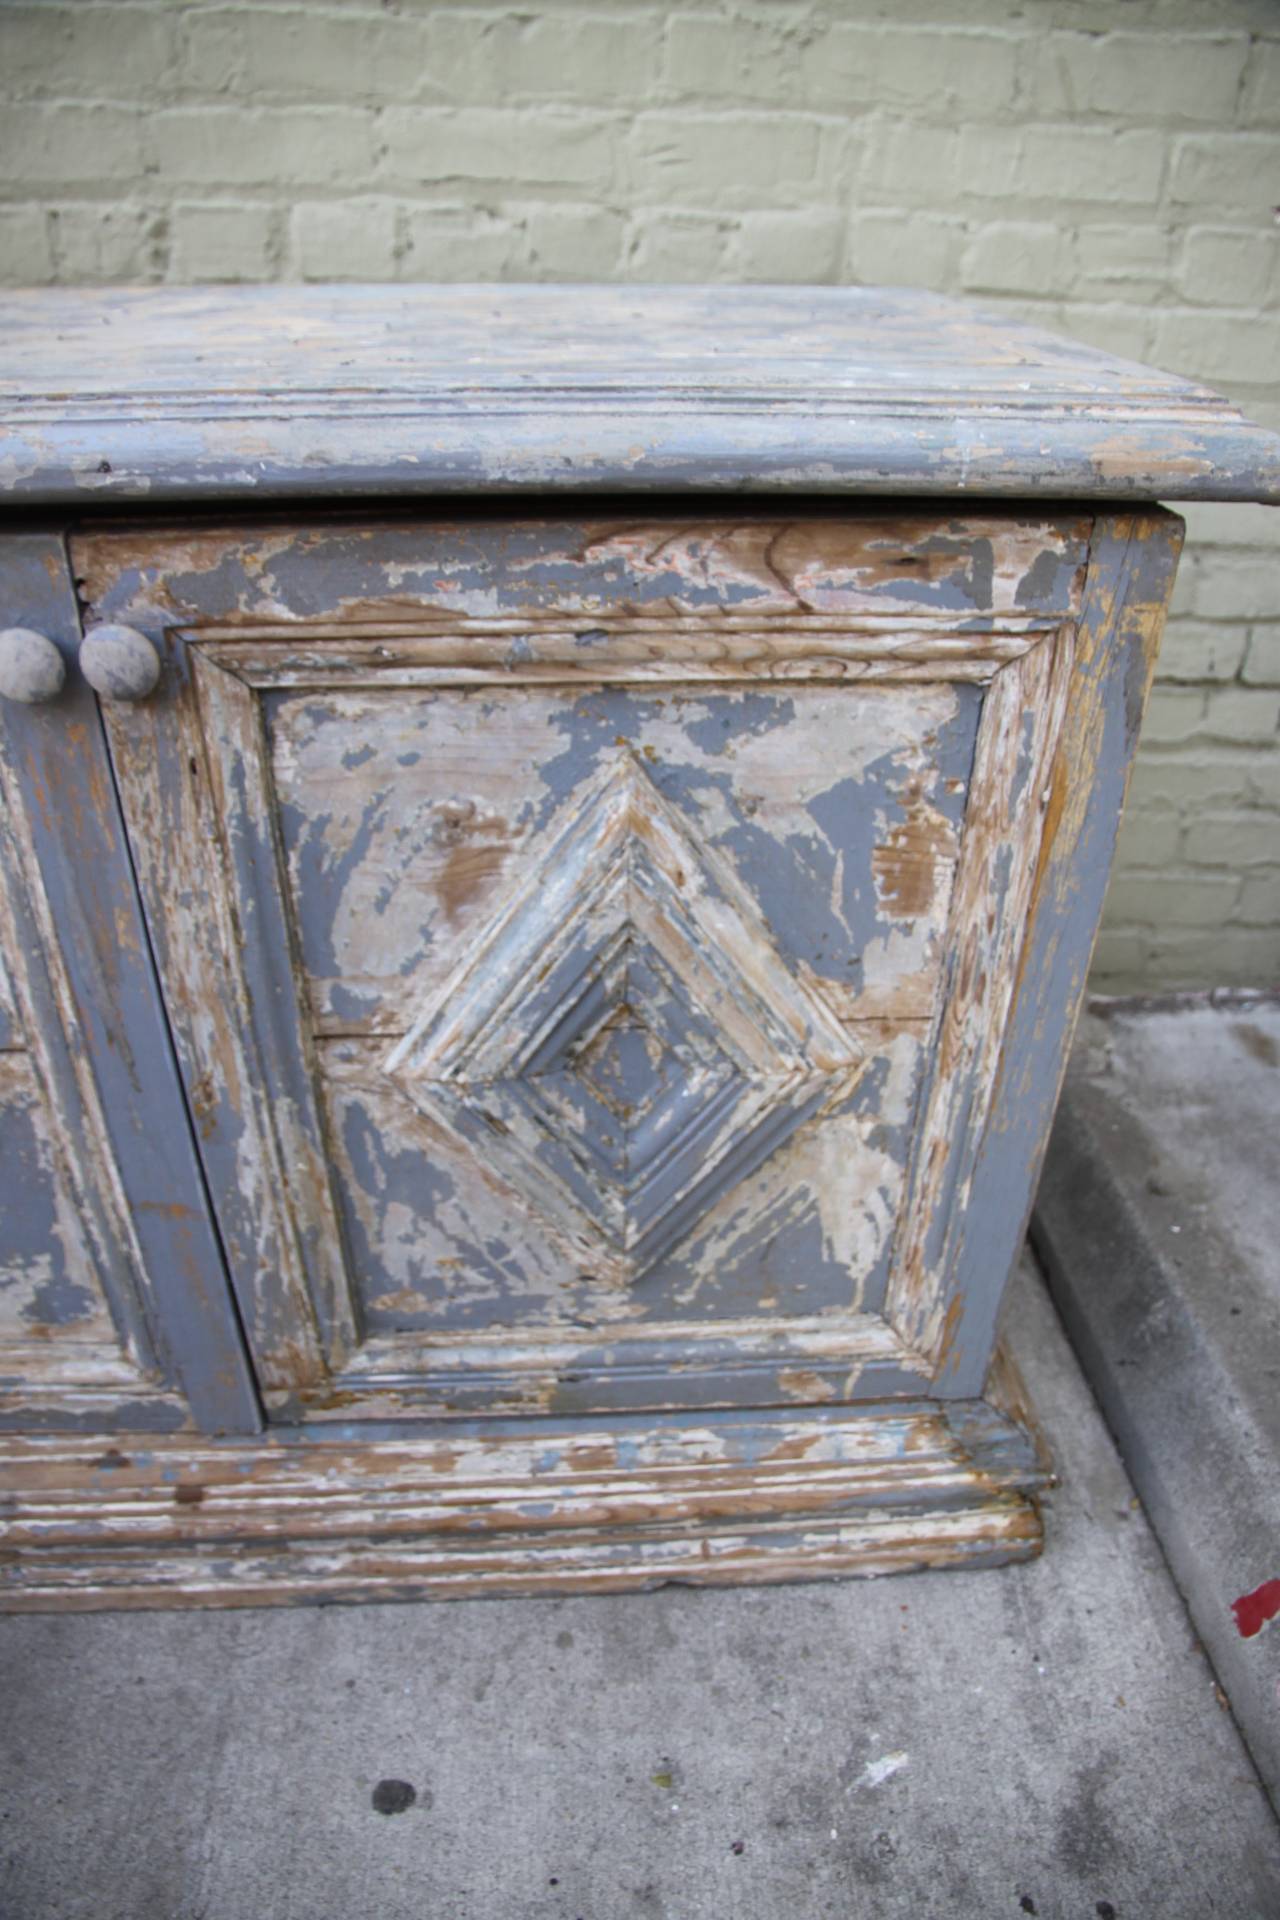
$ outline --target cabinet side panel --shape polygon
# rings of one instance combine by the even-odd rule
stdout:
[[[938,1365],[937,1391],[962,1396],[979,1392],[989,1363],[1000,1299],[1025,1232],[1105,898],[1127,786],[1181,544],[1183,523],[1174,515],[1156,510],[1100,518],[1096,525],[1064,721],[1048,780],[1045,824],[990,1111],[972,1178],[964,1221],[940,1297],[931,1301],[928,1324],[910,1330]]]

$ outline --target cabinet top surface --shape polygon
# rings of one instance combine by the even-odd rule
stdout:
[[[1207,388],[932,294],[885,289],[502,285],[48,290],[0,294],[0,495],[16,503],[595,491],[722,491],[1280,501],[1280,442]]]

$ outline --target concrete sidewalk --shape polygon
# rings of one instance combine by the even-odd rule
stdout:
[[[1065,1322],[1274,1802],[1280,1806],[1280,1626],[1244,1641],[1236,1630],[1230,1602],[1280,1574],[1280,997],[1229,995],[1158,1002],[1098,1002],[1082,1022],[1042,1179],[1032,1231]]]
[[[1280,1910],[1280,1836],[1259,1782],[1037,1276],[1025,1269],[1010,1307],[1014,1341],[1062,1473],[1041,1561],[1009,1569],[730,1592],[672,1589],[636,1596],[250,1613],[12,1617],[0,1622],[5,1698],[1,1910],[6,1920],[608,1920],[810,1920],[810,1916],[1038,1916],[1059,1920],[1259,1920]],[[372,1799],[385,1778],[408,1782],[417,1797],[402,1813],[378,1813]]]

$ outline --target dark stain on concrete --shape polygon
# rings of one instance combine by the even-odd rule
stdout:
[[[1234,1022],[1231,1029],[1232,1034],[1248,1054],[1260,1063],[1271,1068],[1280,1067],[1280,1052],[1275,1037],[1251,1022]]]
[[[395,1778],[384,1778],[377,1783],[372,1792],[371,1803],[375,1811],[387,1816],[403,1813],[413,1806],[417,1800],[417,1792],[412,1784]]]

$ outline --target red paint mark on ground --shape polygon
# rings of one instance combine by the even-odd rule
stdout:
[[[1264,1582],[1254,1590],[1231,1603],[1240,1637],[1249,1638],[1256,1636],[1266,1624],[1280,1614],[1280,1578],[1273,1578]]]

